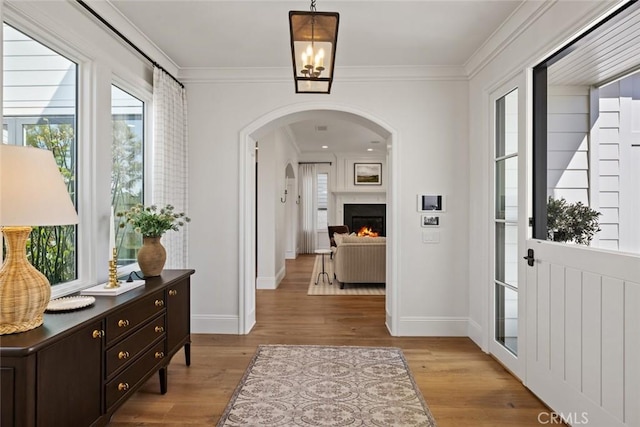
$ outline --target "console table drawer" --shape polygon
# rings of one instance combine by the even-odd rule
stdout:
[[[139,353],[159,338],[165,336],[165,315],[163,314],[153,320],[149,323],[143,326],[138,330],[109,349],[106,353],[106,379],[110,377],[119,369],[135,359],[136,359]]]
[[[106,406],[108,410],[121,399],[127,396],[137,388],[138,383],[146,377],[151,372],[155,372],[154,367],[163,362],[165,355],[165,340],[163,339],[157,343],[142,355],[121,373],[105,385]]]
[[[108,316],[106,322],[106,340],[107,346],[111,345],[117,338],[134,330],[142,323],[156,314],[165,310],[165,302],[164,291],[158,291],[151,295],[142,299],[134,304],[113,314]]]

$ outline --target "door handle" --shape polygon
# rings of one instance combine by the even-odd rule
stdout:
[[[534,266],[535,259],[534,256],[534,250],[532,249],[528,249],[527,252],[527,256],[523,257],[523,259],[527,260],[528,267],[529,266]]]

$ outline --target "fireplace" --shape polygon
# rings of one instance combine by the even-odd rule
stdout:
[[[371,229],[374,233],[378,233],[379,236],[386,236],[386,204],[344,204],[344,224],[348,226],[350,231],[358,233],[357,232],[364,227]]]

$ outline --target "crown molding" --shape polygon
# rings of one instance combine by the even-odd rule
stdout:
[[[87,3],[91,8],[126,37],[141,50],[164,68],[168,72],[174,75],[178,73],[179,67],[172,59],[149,38],[118,9],[112,4],[110,0],[94,0]],[[88,12],[83,12],[90,16]],[[91,16],[92,20],[96,18]],[[124,41],[121,42],[126,45]],[[114,35],[115,38],[119,38]]]
[[[547,13],[552,13],[552,8],[562,0],[551,0],[549,1],[523,1],[520,5],[471,57],[465,64],[464,67],[470,80],[474,77],[542,16]],[[599,2],[593,2],[594,6],[587,14],[578,19],[576,25],[571,27],[570,32],[563,32],[561,39],[566,40],[575,37],[578,30],[594,24],[596,20],[604,14],[609,13],[631,0],[606,0]]]
[[[335,79],[351,82],[392,81],[439,81],[448,80],[467,81],[468,77],[464,68],[455,66],[391,66],[369,67],[335,67]],[[288,82],[292,80],[292,71],[290,67],[241,67],[210,68],[184,67],[179,69],[177,76],[182,81],[192,83],[243,83]]]
[[[516,39],[521,34],[542,16],[557,0],[550,1],[523,1],[512,13],[489,37],[463,65],[470,80],[493,60]]]

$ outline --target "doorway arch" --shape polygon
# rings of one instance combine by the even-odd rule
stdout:
[[[391,335],[395,335],[398,323],[398,305],[399,287],[397,270],[399,251],[397,214],[398,208],[398,160],[399,140],[397,131],[382,119],[356,107],[332,103],[313,103],[309,102],[284,106],[257,118],[239,132],[239,251],[238,334],[248,334],[256,323],[256,291],[255,287],[256,267],[255,250],[256,246],[255,233],[255,186],[256,142],[259,136],[277,128],[296,121],[301,117],[314,111],[345,113],[356,123],[374,126],[388,134],[387,166],[389,170],[389,179],[386,198],[388,207],[387,224],[386,294],[385,300],[386,324]]]

